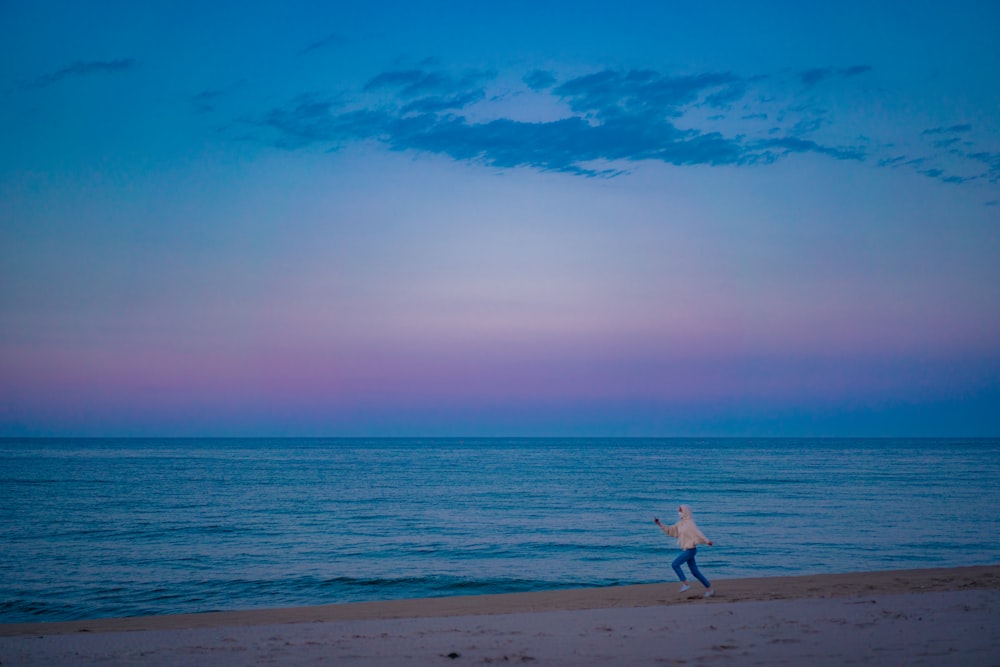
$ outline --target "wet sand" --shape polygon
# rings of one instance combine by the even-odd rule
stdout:
[[[581,665],[636,664],[811,664],[1000,665],[1000,565],[975,567],[723,580],[715,582],[716,596],[706,601],[698,584],[681,594],[676,583],[290,608],[53,623],[0,624],[0,663],[4,665],[172,665],[176,664],[281,665],[347,664],[356,665],[490,664]]]

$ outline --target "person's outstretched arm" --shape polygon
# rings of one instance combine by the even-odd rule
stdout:
[[[669,536],[676,538],[678,537],[678,531],[676,525],[666,525],[662,524],[658,518],[654,518],[654,523]]]
[[[713,541],[707,538],[699,529],[698,534],[700,538],[699,542],[706,545],[710,546],[714,546]]]

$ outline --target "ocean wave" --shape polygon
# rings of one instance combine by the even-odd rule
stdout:
[[[678,547],[652,524],[653,515],[669,521],[681,501],[693,505],[700,525],[717,546],[698,550],[700,566],[709,578],[850,571],[872,564],[897,568],[980,564],[1000,561],[1000,488],[1000,441],[812,441],[542,440],[244,441],[237,440],[0,442],[0,512],[4,517],[4,545],[0,552],[0,622],[177,613],[451,595],[515,592],[673,580],[670,564]]]

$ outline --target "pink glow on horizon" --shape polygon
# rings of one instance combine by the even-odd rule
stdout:
[[[30,399],[51,402],[145,403],[152,407],[165,400],[248,405],[324,401],[461,403],[513,399],[529,401],[564,400],[715,401],[742,398],[748,400],[837,400],[895,395],[944,395],[963,383],[981,384],[997,371],[973,357],[870,353],[852,355],[742,350],[678,344],[621,349],[612,346],[568,344],[560,348],[534,345],[413,346],[397,349],[374,346],[335,350],[283,349],[160,351],[153,355],[143,348],[68,352],[42,348],[21,348],[14,357],[0,359],[5,372],[0,391],[12,400]]]

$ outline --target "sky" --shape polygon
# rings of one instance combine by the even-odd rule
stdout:
[[[503,2],[101,2],[0,0],[0,436],[932,436],[1000,436],[1000,18],[995,2]]]

